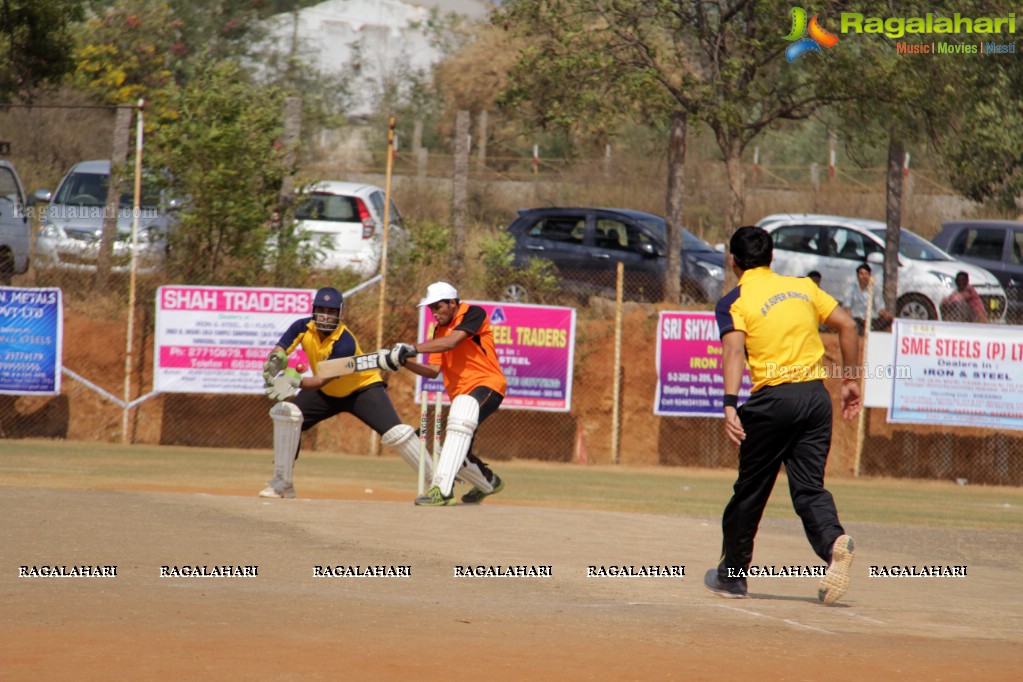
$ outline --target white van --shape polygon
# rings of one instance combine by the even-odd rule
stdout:
[[[319,244],[321,257],[316,266],[323,268],[350,268],[364,275],[375,274],[379,267],[384,222],[385,192],[380,187],[361,183],[333,181],[324,181],[314,185],[301,196],[295,212],[299,232]],[[389,243],[401,237],[401,215],[392,200],[388,216],[390,224]]]
[[[774,246],[773,270],[781,275],[804,276],[815,270],[822,274],[821,288],[841,302],[855,278],[856,266],[870,261],[876,282],[881,282],[886,226],[883,221],[815,214],[774,214],[756,223],[771,234]],[[942,300],[956,290],[955,277],[958,272],[966,272],[985,305],[992,321],[1002,321],[1006,311],[1006,295],[998,280],[987,270],[956,259],[913,232],[903,228],[900,236],[898,290],[896,318],[939,320]]]

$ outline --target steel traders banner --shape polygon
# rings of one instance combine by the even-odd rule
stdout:
[[[927,423],[1023,430],[1023,328],[1016,326],[896,320],[893,326],[894,361],[896,369],[888,415],[889,422]]]
[[[723,352],[718,325],[713,312],[674,312],[662,311],[659,318],[656,351],[658,378],[654,408],[655,415],[675,416],[723,417],[723,376],[721,362]],[[747,372],[744,373],[739,395],[741,404],[749,397],[752,386]]]
[[[501,405],[501,409],[525,409],[541,411],[570,411],[573,374],[576,312],[574,308],[494,302],[472,302],[487,311],[494,334],[495,347],[508,382],[508,393]],[[435,321],[426,306],[420,308],[419,339],[426,340],[433,337]],[[432,395],[437,391],[443,391],[442,376],[432,381],[417,376],[416,402],[420,400],[422,390],[427,390]],[[426,362],[427,355],[419,355],[419,362]],[[446,405],[451,399],[445,395],[443,399]]]
[[[55,395],[61,392],[63,297],[59,288],[30,288],[0,287],[0,394],[26,395],[33,394]]]
[[[315,291],[300,289],[236,288],[182,285],[161,287],[157,292],[156,314],[154,390],[160,392],[239,394],[259,394],[263,392],[262,366],[279,337],[295,319],[310,315]],[[292,362],[306,361],[301,351],[292,355]]]

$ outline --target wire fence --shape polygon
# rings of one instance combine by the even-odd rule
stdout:
[[[571,408],[566,413],[502,409],[481,426],[474,449],[486,460],[522,459],[593,464],[735,468],[738,452],[726,439],[719,418],[655,415],[657,312],[666,306],[627,300],[621,308],[622,343],[617,409],[614,400],[616,319],[620,318],[614,300],[598,295],[583,297],[577,292],[559,292],[546,303],[576,307],[576,327]],[[65,302],[65,372],[59,396],[0,396],[0,427],[4,438],[42,438],[115,443],[125,438],[129,443],[253,449],[272,451],[271,403],[260,395],[151,394],[154,368],[154,299],[139,297],[130,398],[143,400],[128,410],[127,433],[122,433],[124,370],[126,311],[99,310],[95,297],[69,295]],[[861,457],[857,458],[855,426],[837,416],[829,474],[924,478],[986,484],[1023,485],[1023,432],[886,423],[884,410],[868,410]],[[371,431],[349,415],[340,415],[305,433],[302,449],[390,457],[395,454],[375,447]],[[369,290],[346,300],[346,320],[367,346],[372,341],[376,293]],[[416,426],[420,418],[413,375],[406,371],[390,375],[389,392],[405,423]],[[397,319],[413,318],[420,287],[416,284],[387,298]],[[387,327],[388,342],[411,338],[413,326]],[[485,300],[482,289],[462,292],[466,300]],[[826,381],[837,405],[838,381]],[[683,308],[708,311],[710,303],[695,303]],[[435,411],[431,395],[428,420],[432,425]]]

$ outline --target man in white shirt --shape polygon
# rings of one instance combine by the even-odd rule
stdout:
[[[842,304],[856,321],[860,335],[864,334],[867,303],[870,293],[872,279],[870,266],[865,263],[858,265],[856,272],[857,277],[851,284],[846,294],[843,298]],[[872,323],[871,328],[875,330],[887,326],[892,319],[892,315],[884,308],[884,303],[881,296],[882,286],[878,283],[873,283],[873,299],[871,307],[872,317]]]

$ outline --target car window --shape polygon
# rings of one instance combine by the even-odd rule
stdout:
[[[1012,253],[1011,257],[1013,264],[1019,265],[1023,265],[1023,230],[1018,230],[1013,233]]]
[[[19,215],[20,215],[23,208],[22,203],[21,190],[14,174],[10,169],[6,168],[0,167],[0,198],[4,198],[10,201],[14,206]]]
[[[585,217],[554,217],[539,221],[529,231],[529,236],[555,241],[583,244],[585,228]]]
[[[829,241],[827,242],[829,250],[828,255],[859,262],[864,262],[868,255],[880,249],[872,239],[856,231],[838,227],[828,227],[828,233]]]
[[[1001,261],[1004,242],[1004,230],[997,228],[969,228],[962,231],[953,242],[950,248],[950,254],[966,256],[986,260]]]
[[[382,221],[385,207],[384,194],[381,192],[375,191],[370,194],[370,200],[373,206],[374,212]]]
[[[77,172],[67,175],[52,203],[58,204],[94,207],[102,207],[106,205],[109,176],[103,173],[82,173]],[[159,194],[152,189],[148,184],[143,184],[140,200],[142,206],[148,208],[154,208],[159,205]],[[134,190],[130,189],[121,193],[118,204],[122,208],[130,208],[134,206]],[[121,186],[131,186],[130,182],[122,180]]]
[[[771,233],[775,248],[802,253],[819,253],[819,239],[820,227],[813,225],[793,225],[780,227]]]
[[[356,222],[360,220],[354,198],[330,194],[312,194],[300,203],[295,212],[296,218],[300,220],[313,220],[347,222]]]
[[[602,218],[597,220],[596,229],[596,246],[603,248],[607,248],[619,250],[629,250],[629,243],[628,226],[620,221],[606,218]]]
[[[105,206],[106,194],[106,175],[90,173],[70,173],[62,184],[53,203],[100,207]]]

